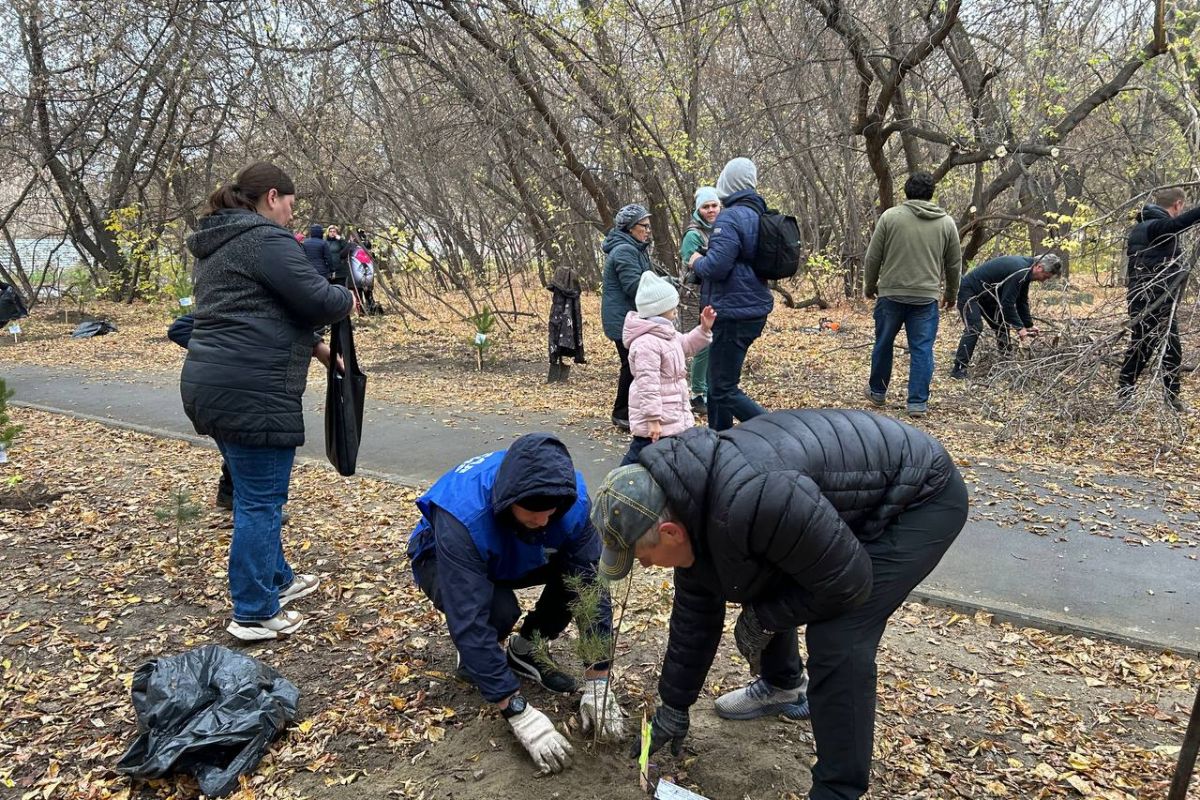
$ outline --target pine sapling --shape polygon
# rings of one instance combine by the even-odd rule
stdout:
[[[475,331],[472,344],[476,351],[478,370],[483,371],[485,354],[492,344],[490,333],[494,329],[497,319],[486,306],[482,311],[468,319],[475,327]]]
[[[602,633],[598,629],[605,600],[612,597],[611,588],[613,584],[600,577],[567,576],[564,581],[568,589],[576,595],[569,607],[579,635],[573,642],[574,653],[580,663],[589,666],[606,661],[611,669],[614,658],[618,629],[618,615],[614,612],[612,634]],[[547,669],[553,665],[549,655],[549,641],[535,633],[532,639],[534,660]],[[622,615],[628,601],[632,578],[627,578],[619,609]],[[607,683],[598,709],[603,720],[610,695]],[[602,732],[602,725],[597,725],[593,732],[593,741],[598,742]]]
[[[13,422],[9,413],[8,400],[15,394],[7,386],[4,380],[0,378],[0,463],[5,463],[7,459],[7,453],[18,435],[24,427]]]
[[[193,502],[190,494],[180,486],[170,494],[168,502],[154,511],[155,518],[161,523],[168,523],[174,528],[175,550],[175,561],[180,560],[182,549],[182,532],[191,526],[200,516],[200,506]]]

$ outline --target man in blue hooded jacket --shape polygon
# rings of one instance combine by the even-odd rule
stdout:
[[[417,584],[443,614],[460,659],[460,669],[479,689],[485,699],[495,704],[540,769],[556,773],[569,764],[572,748],[546,716],[525,701],[519,678],[529,679],[556,693],[575,692],[576,681],[556,666],[546,653],[535,654],[533,639],[555,640],[571,621],[570,603],[577,597],[568,579],[594,580],[602,543],[591,523],[587,489],[564,444],[550,434],[536,433],[519,437],[508,449],[473,457],[446,473],[416,502],[423,516],[410,538],[408,550]],[[619,737],[623,731],[623,718],[614,696],[607,690],[608,662],[600,662],[586,668],[580,711],[585,730],[596,725],[606,736]],[[514,589],[546,586],[516,635],[509,636],[522,613]],[[605,595],[592,632],[601,635],[611,634],[611,606]]]
[[[706,254],[694,253],[688,263],[701,280],[701,306],[710,305],[718,312],[709,353],[709,387],[708,410],[709,426],[718,432],[732,427],[734,419],[746,421],[767,411],[739,388],[741,372],[749,348],[762,333],[774,300],[767,282],[754,273],[753,265],[757,251],[759,217],[767,211],[766,203],[756,190],[758,170],[749,158],[735,158],[727,163],[720,174],[716,187],[723,207],[712,228]]]

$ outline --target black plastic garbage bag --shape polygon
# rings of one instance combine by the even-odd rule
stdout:
[[[136,778],[157,778],[172,773],[194,774],[204,795],[221,797],[238,788],[238,776],[253,772],[270,744],[297,715],[298,687],[259,661],[217,645],[207,645],[179,655],[152,660],[137,669],[132,682],[132,699],[138,720],[138,735],[116,767],[118,771]]]
[[[87,338],[104,335],[118,330],[115,324],[102,320],[80,322],[74,331],[71,336],[78,339]]]

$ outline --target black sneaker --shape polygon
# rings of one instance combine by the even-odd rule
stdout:
[[[226,510],[232,511],[233,507],[233,495],[218,491],[216,496],[215,505],[219,508]]]
[[[616,415],[612,415],[611,420],[613,425],[627,432],[631,431],[629,420],[617,417]]]
[[[537,683],[550,691],[565,694],[574,692],[577,688],[576,680],[564,672],[545,655],[518,654],[513,651],[510,639],[510,646],[506,651],[507,662],[513,673],[520,677]]]
[[[950,378],[957,380],[964,380],[968,377],[966,369],[963,367],[955,367],[950,373]]]
[[[697,415],[707,415],[708,411],[705,399],[703,396],[697,395],[691,399],[690,403],[692,412]]]

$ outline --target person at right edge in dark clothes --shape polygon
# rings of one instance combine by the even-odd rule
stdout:
[[[732,427],[735,418],[743,422],[767,412],[739,387],[747,351],[763,332],[774,301],[768,284],[755,273],[753,265],[757,251],[759,218],[767,211],[766,203],[756,190],[758,169],[749,158],[735,158],[727,163],[720,175],[716,186],[723,208],[713,224],[706,254],[692,253],[688,265],[701,280],[701,307],[712,305],[717,313],[709,353],[708,377],[709,393],[707,408],[709,426],[718,432]]]
[[[1184,212],[1185,194],[1179,187],[1155,190],[1151,202],[1142,208],[1127,238],[1127,301],[1131,327],[1129,348],[1119,376],[1118,399],[1125,406],[1132,402],[1135,384],[1145,368],[1161,360],[1164,401],[1176,411],[1187,411],[1180,394],[1180,370],[1182,358],[1176,307],[1191,268],[1182,261],[1178,236],[1200,221],[1200,205]]]
[[[620,361],[620,369],[611,418],[613,425],[626,431],[630,431],[629,408],[629,393],[633,378],[628,359],[628,352],[622,341],[624,323],[628,312],[636,310],[636,296],[642,272],[653,269],[647,253],[651,238],[650,211],[638,204],[630,204],[621,208],[615,216],[613,228],[609,230],[602,244],[605,260],[602,283],[601,314],[603,330],[606,337],[614,342]]]
[[[817,755],[809,800],[856,800],[868,791],[873,750],[877,683],[877,649],[888,622],[914,588],[935,568],[966,523],[969,501],[966,486],[950,455],[934,437],[889,417],[851,410],[803,410],[770,412],[722,433],[697,427],[642,449],[639,463],[612,470],[594,499],[593,522],[604,543],[598,573],[612,581],[628,574],[635,558],[644,566],[674,567],[674,594],[665,659],[658,684],[660,703],[651,721],[651,751],[666,745],[678,756],[689,728],[689,711],[703,689],[724,631],[727,601],[742,605],[733,638],[756,680],[718,697],[715,713],[726,720],[810,716]],[[807,675],[798,650],[798,628],[806,625]],[[711,732],[698,747],[710,748],[722,737]]]

